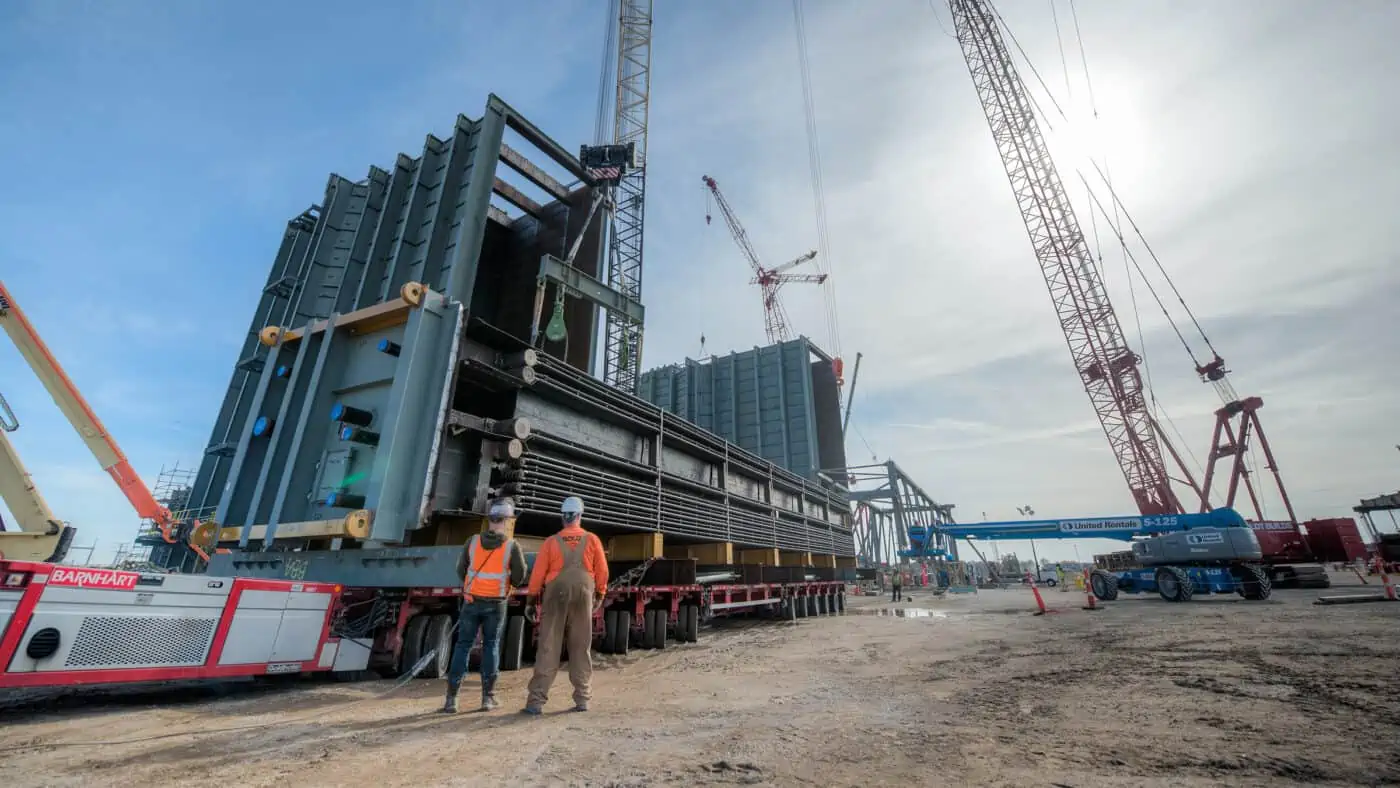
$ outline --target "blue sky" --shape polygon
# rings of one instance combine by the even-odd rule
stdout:
[[[0,198],[0,273],[148,481],[164,464],[197,462],[284,222],[320,198],[329,171],[355,178],[449,129],[457,112],[478,117],[488,92],[496,92],[570,149],[591,137],[604,17],[598,2],[215,3],[35,2],[0,7],[0,147],[12,185]],[[1078,10],[1114,183],[1236,373],[1236,387],[1265,396],[1265,423],[1301,517],[1346,514],[1357,498],[1400,487],[1396,401],[1400,274],[1392,212],[1400,200],[1387,75],[1400,72],[1387,32],[1400,25],[1400,6],[1380,0],[1332,4],[1268,0],[1116,3],[1080,0]],[[865,352],[850,456],[892,457],[963,518],[1007,518],[1027,502],[1049,517],[1128,513],[1132,505],[1072,369],[956,43],[924,0],[806,0],[843,353]],[[764,258],[777,263],[816,245],[796,51],[789,3],[657,3],[646,237],[647,367],[697,354],[702,332],[712,352],[762,343],[762,314],[742,261],[720,223],[706,227],[700,175],[716,176]],[[106,555],[134,532],[135,519],[12,350],[0,347],[0,387],[25,424],[15,440],[52,505]],[[1158,394],[1197,457],[1205,450],[1214,395],[1198,382],[1158,315],[1142,310],[1145,344]],[[1048,5],[1004,0],[1001,10],[1058,96],[1082,115],[1087,107],[1081,70],[1064,79]],[[791,287],[783,292],[796,329],[825,341],[820,294]],[[1121,263],[1106,254],[1107,279],[1134,345],[1139,343]],[[1070,555],[1069,546],[1041,545],[1041,555]]]

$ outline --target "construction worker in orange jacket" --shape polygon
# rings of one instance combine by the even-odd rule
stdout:
[[[549,689],[558,672],[562,646],[567,643],[569,676],[573,689],[574,711],[586,711],[590,700],[592,624],[593,610],[604,598],[609,576],[606,556],[599,537],[582,529],[583,500],[572,496],[565,499],[561,507],[562,530],[545,541],[536,556],[529,583],[528,602],[542,601],[538,646],[524,714],[539,715],[547,702]]]
[[[461,682],[467,671],[469,655],[479,632],[481,636],[480,668],[482,693],[481,710],[488,711],[498,707],[494,692],[499,667],[500,641],[511,587],[525,583],[526,570],[523,552],[515,542],[506,535],[508,525],[515,515],[513,503],[507,498],[492,503],[489,509],[487,530],[471,538],[464,547],[456,570],[463,583],[463,597],[459,615],[456,641],[449,670],[444,713],[456,713]]]

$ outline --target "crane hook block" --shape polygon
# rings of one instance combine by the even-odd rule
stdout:
[[[275,347],[278,343],[283,333],[283,328],[276,326],[267,326],[259,332],[259,339],[261,343],[268,347]]]

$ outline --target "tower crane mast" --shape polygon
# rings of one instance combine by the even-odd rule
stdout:
[[[1140,512],[1145,515],[1176,514],[1185,510],[1171,487],[1158,432],[1148,409],[1138,356],[1129,347],[1063,183],[1052,160],[1030,98],[997,27],[996,17],[984,0],[949,0],[958,40],[1012,188],[1076,368]]]
[[[651,64],[652,0],[619,0],[619,11],[613,141],[615,145],[631,147],[633,160],[613,189],[610,253],[607,264],[607,284],[634,301],[640,301],[643,269],[643,235]],[[608,311],[604,335],[603,381],[630,393],[635,391],[640,369],[643,326]]]
[[[707,175],[702,177],[702,181],[718,208],[734,240],[749,263],[754,273],[750,283],[760,285],[765,313],[765,326],[768,343],[778,343],[790,339],[787,314],[778,298],[778,291],[784,285],[790,283],[805,283],[820,284],[826,281],[828,274],[792,274],[790,270],[814,259],[818,255],[815,250],[776,267],[770,269],[763,266],[748,237],[747,232],[729,205],[714,179]],[[711,218],[707,213],[706,222],[710,222]]]

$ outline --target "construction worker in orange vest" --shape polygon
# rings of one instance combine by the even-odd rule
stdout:
[[[599,537],[582,529],[581,518],[584,508],[582,500],[572,496],[565,499],[561,507],[562,530],[545,541],[536,556],[529,583],[528,603],[542,598],[538,646],[524,714],[540,715],[559,667],[562,646],[567,643],[569,676],[573,689],[574,711],[586,711],[590,700],[592,623],[594,609],[603,601],[609,577],[606,555]]]
[[[482,692],[481,711],[488,711],[498,707],[494,694],[500,654],[500,637],[505,619],[510,590],[523,584],[526,576],[524,555],[515,542],[506,536],[507,526],[515,517],[514,505],[508,498],[492,502],[489,509],[487,530],[470,538],[459,557],[457,571],[463,582],[463,598],[458,619],[457,637],[448,675],[448,684],[443,713],[456,713],[461,682],[467,671],[469,656],[479,630],[481,637],[480,667]]]

